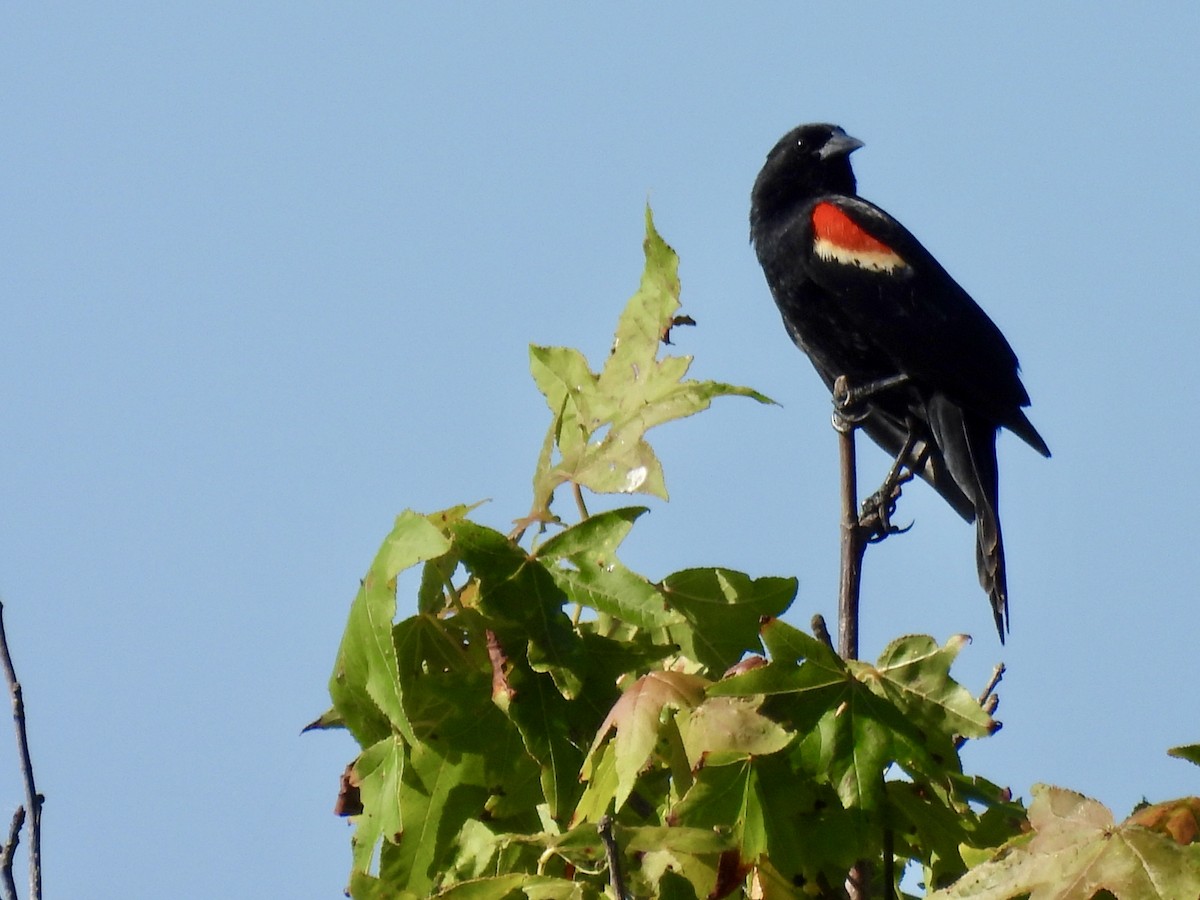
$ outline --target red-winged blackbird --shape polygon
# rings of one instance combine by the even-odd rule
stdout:
[[[852,387],[904,375],[903,384],[871,395],[862,427],[885,450],[898,457],[911,436],[916,442],[907,460],[966,520],[977,522],[977,563],[980,582],[988,594],[1002,643],[1008,623],[1008,603],[1003,546],[998,515],[996,437],[999,427],[1007,427],[1046,457],[1050,450],[1022,410],[1031,402],[1018,376],[1018,359],[996,325],[907,229],[882,209],[858,197],[849,155],[863,144],[831,124],[806,124],[791,131],[772,148],[752,190],[751,238],[787,331],[831,390],[838,375],[845,375]]]

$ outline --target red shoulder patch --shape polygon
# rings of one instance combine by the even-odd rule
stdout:
[[[852,265],[876,271],[893,271],[906,267],[906,263],[893,249],[870,234],[834,203],[824,201],[816,204],[811,215],[814,237],[814,251],[817,256],[827,261]]]

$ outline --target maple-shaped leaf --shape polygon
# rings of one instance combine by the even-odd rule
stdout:
[[[460,521],[451,527],[456,550],[478,583],[478,606],[483,613],[501,622],[522,629],[528,637],[527,659],[536,671],[549,673],[565,697],[575,696],[580,688],[586,661],[581,658],[579,642],[570,620],[562,610],[566,597],[543,564],[532,558],[514,541],[500,532],[471,521]]]
[[[631,684],[616,702],[599,728],[588,755],[589,759],[584,768],[584,777],[591,781],[601,749],[616,775],[612,798],[616,809],[620,809],[628,798],[638,777],[650,760],[659,737],[662,711],[668,707],[678,709],[694,707],[702,701],[707,681],[699,676],[675,671],[652,671]],[[596,806],[594,798],[589,798],[589,808],[604,808],[605,802]],[[613,729],[617,732],[608,745],[604,742]]]
[[[1028,894],[1031,900],[1089,900],[1103,890],[1121,900],[1194,900],[1200,896],[1200,844],[1181,845],[1174,838],[1137,823],[1135,816],[1116,826],[1110,811],[1098,802],[1071,791],[1045,785],[1035,785],[1029,812],[1031,834],[1015,839],[1001,848],[993,859],[972,869],[951,887],[929,894],[927,900],[1002,900]]]
[[[682,614],[669,609],[659,588],[648,580],[625,567],[616,556],[616,549],[629,532],[637,518],[647,511],[645,507],[630,507],[598,513],[567,529],[539,546],[533,555],[545,564],[559,586],[573,601],[642,629],[654,629],[684,622]]]
[[[572,348],[530,347],[531,373],[553,416],[535,471],[533,507],[525,522],[554,521],[550,506],[556,488],[569,481],[598,493],[643,493],[667,499],[661,464],[644,436],[651,427],[705,410],[716,396],[731,395],[749,396],[765,404],[772,400],[748,388],[710,381],[683,380],[692,361],[690,356],[659,356],[659,350],[676,321],[679,301],[678,257],[656,231],[649,207],[646,212],[645,265],[641,283],[619,319],[610,354],[601,372],[593,373],[583,355]]]
[[[671,574],[662,580],[662,591],[669,608],[683,615],[688,622],[669,628],[670,637],[680,648],[683,655],[705,665],[711,672],[720,673],[736,663],[748,652],[761,652],[760,624],[765,618],[779,616],[789,607],[796,594],[798,583],[795,578],[765,577],[754,579],[743,573],[723,568],[694,568]]]
[[[814,691],[827,693],[831,688],[835,690],[849,678],[844,661],[830,648],[822,642],[779,619],[771,618],[760,629],[761,640],[770,656],[769,663],[731,672],[709,690],[709,695],[740,696],[755,694],[802,694]]]
[[[981,738],[994,731],[994,723],[972,694],[949,676],[951,664],[969,638],[964,635],[953,636],[942,647],[930,636],[912,635],[892,641],[881,655],[874,668],[877,677],[863,679],[881,695],[893,701],[908,714],[909,718],[928,732],[937,732],[951,740],[956,737]]]

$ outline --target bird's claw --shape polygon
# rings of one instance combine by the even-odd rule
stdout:
[[[891,520],[902,492],[902,485],[914,477],[910,470],[905,469],[888,478],[880,489],[863,501],[859,518],[859,525],[869,543],[877,543],[894,534],[902,534],[914,527],[912,522],[903,527],[894,525]]]

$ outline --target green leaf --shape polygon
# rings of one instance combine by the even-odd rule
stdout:
[[[573,601],[643,629],[655,629],[683,621],[682,616],[669,610],[658,588],[646,579],[626,568],[616,556],[616,549],[629,532],[637,518],[647,511],[645,507],[631,507],[598,513],[562,532],[539,547],[534,556],[545,564],[559,586]]]
[[[504,875],[461,882],[432,896],[441,900],[510,900],[526,896],[530,900],[553,900],[571,898],[595,898],[601,896],[586,886],[566,879],[521,873]]]
[[[429,517],[407,510],[397,518],[394,528],[383,543],[352,606],[329,686],[334,706],[361,746],[372,744],[396,730],[411,743],[415,740],[411,726],[403,710],[392,635],[392,623],[396,613],[395,580],[398,573],[420,562],[441,556],[450,550],[450,540]]]
[[[933,638],[926,636],[906,636],[893,641],[882,653],[876,667],[879,677],[870,681],[881,695],[893,701],[923,728],[939,732],[950,742],[956,737],[983,738],[994,730],[995,724],[970,692],[949,677],[950,668],[959,651],[970,640],[964,634],[950,638],[944,647],[939,647]]]
[[[540,764],[542,791],[552,817],[559,818],[570,810],[580,789],[577,776],[583,761],[583,753],[572,739],[572,726],[578,717],[548,675],[536,672],[515,660],[509,673],[509,684],[513,695],[507,702],[507,712],[519,731],[527,751]]]
[[[465,752],[492,752],[508,726],[507,718],[491,699],[492,676],[483,636],[459,627],[464,615],[445,620],[424,616],[414,616],[398,624],[394,631],[399,673],[406,711],[418,740]]]
[[[752,759],[744,759],[727,765],[708,765],[700,770],[692,787],[671,813],[669,819],[671,823],[696,828],[709,828],[728,834],[738,849],[742,863],[752,864],[768,851],[768,826],[762,796],[764,788]]]
[[[401,784],[406,762],[405,744],[397,737],[387,737],[364,750],[354,764],[354,778],[358,784],[364,812],[355,819],[356,830],[352,840],[354,867],[357,871],[368,873],[375,850],[381,839],[386,838],[394,842],[400,839],[403,829],[403,815],[400,803]]]
[[[562,608],[567,598],[542,563],[531,557],[516,543],[501,533],[473,522],[461,521],[451,528],[461,558],[479,584],[478,604],[481,611],[505,624],[519,627],[528,637],[527,659],[536,671],[549,673],[566,697],[578,694],[586,663],[580,656],[579,640]]]
[[[476,754],[444,754],[427,745],[419,744],[411,749],[396,795],[396,808],[402,812],[402,827],[398,834],[385,838],[380,851],[379,877],[384,882],[424,896],[430,894],[442,872],[449,868],[457,835],[463,824],[481,809],[486,798],[484,758]]]
[[[1130,821],[1115,826],[1110,811],[1095,801],[1074,792],[1043,785],[1035,785],[1028,818],[1033,833],[1010,842],[990,861],[974,868],[952,886],[928,895],[930,900],[1002,900],[1029,892],[1038,900],[1090,900],[1098,891],[1107,891],[1122,900],[1190,900],[1200,895],[1200,844],[1180,845],[1176,840]]]
[[[1175,747],[1168,750],[1168,754],[1175,757],[1187,760],[1195,764],[1200,765],[1200,744],[1192,744]]]
[[[760,622],[764,617],[778,616],[788,608],[795,596],[798,582],[793,578],[768,577],[753,579],[743,573],[721,568],[694,568],[675,573],[662,580],[662,590],[670,609],[681,613],[687,620],[687,625],[671,626],[669,633],[684,655],[707,666],[716,675],[738,662],[747,652],[758,652],[763,649],[759,638]]]
[[[572,827],[588,822],[597,823],[605,815],[617,794],[620,781],[617,768],[615,748],[609,743],[604,743],[590,750],[583,764],[580,777],[586,784],[582,795],[576,806],[570,823]]]
[[[734,847],[730,836],[708,828],[700,828],[657,826],[631,827],[621,827],[619,835],[621,845],[625,852],[632,854],[661,849],[697,855],[718,854]]]
[[[858,810],[844,810],[830,786],[817,783],[795,769],[786,752],[755,758],[754,764],[763,788],[760,794],[770,845],[770,865],[792,885],[839,884],[856,860],[878,854],[880,829]]]

